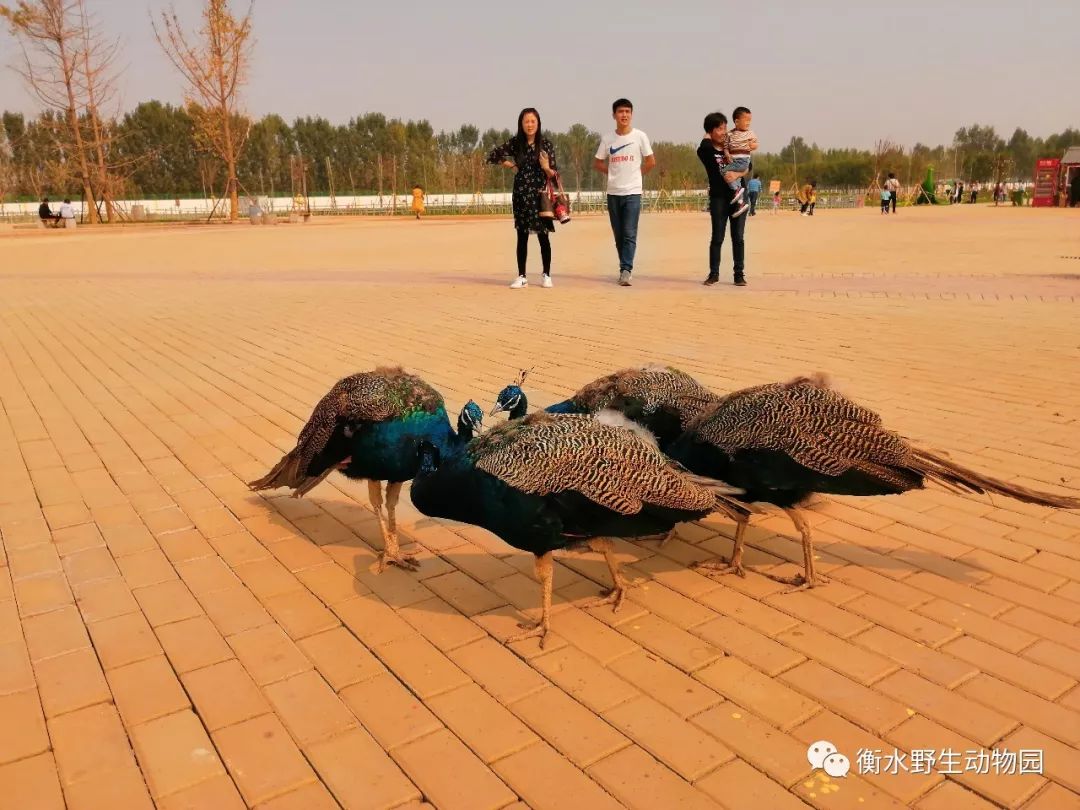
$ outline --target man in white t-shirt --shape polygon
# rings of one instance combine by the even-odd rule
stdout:
[[[609,215],[619,259],[619,285],[630,286],[633,268],[642,195],[642,177],[654,167],[656,162],[650,142],[645,133],[632,127],[633,105],[629,100],[622,98],[613,103],[613,117],[616,123],[616,131],[604,135],[594,159],[594,168],[607,176],[607,201]]]
[[[76,227],[76,217],[74,209],[69,198],[65,198],[59,209],[59,215],[65,228],[71,229]]]

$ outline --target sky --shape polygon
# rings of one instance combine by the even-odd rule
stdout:
[[[338,124],[367,111],[429,121],[437,131],[471,123],[481,128],[512,128],[521,107],[538,107],[545,127],[561,130],[578,121],[597,131],[613,125],[609,106],[616,97],[628,96],[635,105],[635,124],[654,140],[697,141],[706,112],[749,106],[763,151],[778,151],[794,134],[825,147],[869,147],[885,137],[904,145],[950,143],[957,128],[974,123],[994,125],[1006,139],[1017,125],[1038,136],[1080,126],[1080,0],[1042,0],[1029,6],[997,0],[848,0],[745,0],[741,2],[594,0],[544,2],[317,0],[257,0],[254,12],[255,52],[243,108],[253,116],[277,111],[287,120],[316,114]],[[167,6],[158,0],[85,0],[105,31],[121,38],[120,106],[123,110],[150,99],[179,103],[183,84],[154,41],[149,16]],[[38,109],[16,73],[0,70],[0,108],[30,112]],[[19,52],[7,32],[0,33],[0,64],[13,65]],[[180,18],[197,23],[201,0],[175,0]]]

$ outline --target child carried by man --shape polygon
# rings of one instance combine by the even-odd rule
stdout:
[[[733,191],[732,204],[736,206],[731,216],[737,217],[746,213],[750,206],[744,199],[746,193],[741,181],[749,171],[752,153],[758,149],[758,140],[755,133],[749,128],[753,118],[750,109],[744,106],[735,107],[732,116],[733,128],[729,130],[723,154],[723,162],[720,167],[725,182]],[[718,163],[721,157],[717,155]]]

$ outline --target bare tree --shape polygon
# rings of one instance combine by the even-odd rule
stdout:
[[[88,218],[91,223],[99,222],[92,183],[87,146],[84,139],[79,114],[83,99],[79,80],[81,56],[79,44],[82,27],[80,0],[20,0],[14,8],[0,5],[0,15],[7,19],[22,49],[23,63],[18,70],[29,87],[46,106],[63,113],[70,140],[71,151],[83,189],[84,200],[88,205]]]
[[[105,203],[107,219],[111,222],[115,221],[115,179],[108,158],[110,138],[102,116],[102,107],[114,104],[116,93],[115,75],[113,67],[119,46],[119,40],[106,40],[95,29],[94,21],[86,12],[83,0],[76,0],[80,25],[79,38],[79,81],[84,97],[92,160],[96,163],[96,188],[98,196]]]
[[[186,34],[174,10],[161,13],[161,28],[154,24],[155,36],[166,54],[188,83],[185,98],[197,129],[226,167],[231,221],[236,221],[239,214],[237,163],[250,129],[238,113],[239,89],[244,84],[251,56],[252,4],[242,17],[238,18],[230,11],[228,0],[207,0],[202,13],[203,24],[195,36]]]

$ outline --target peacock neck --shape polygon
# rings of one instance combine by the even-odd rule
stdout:
[[[528,409],[528,401],[526,395],[522,393],[517,403],[509,413],[509,420],[521,419],[526,416]]]

